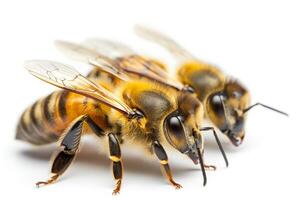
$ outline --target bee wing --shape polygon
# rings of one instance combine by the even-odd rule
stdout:
[[[78,61],[88,63],[91,58],[94,58],[98,56],[98,53],[92,49],[86,48],[81,45],[76,44],[68,41],[58,40],[56,42],[55,40],[55,45],[57,48],[59,50],[67,56],[71,58],[71,59],[78,60]]]
[[[58,40],[55,43],[56,47],[66,55],[72,59],[78,60],[78,61],[90,64],[97,67],[101,68],[101,70],[105,71],[117,77],[122,80],[127,81],[129,80],[129,77],[124,73],[115,67],[113,63],[113,60],[108,57],[98,53],[98,52],[88,47],[86,47],[82,45],[66,41]]]
[[[101,54],[105,55],[111,58],[122,57],[126,56],[135,55],[136,53],[134,50],[127,45],[117,41],[115,41],[99,38],[91,38],[89,39],[85,40],[83,44],[88,47],[98,52],[101,52]]]
[[[67,65],[56,62],[44,60],[33,60],[25,62],[25,68],[34,76],[42,80],[58,87],[64,89],[98,100],[108,105],[113,108],[118,110],[128,115],[133,113],[133,110],[129,106],[124,103],[103,87],[89,80],[82,75],[78,72],[72,67]]]
[[[120,65],[116,65],[115,69],[116,67],[120,70],[132,73],[158,81],[173,87],[180,90],[183,86],[182,84],[175,80],[164,70],[154,62],[148,59],[137,55],[131,48],[124,44],[118,42],[96,38],[86,40],[85,44],[97,51],[99,55],[98,61],[107,56],[113,58],[117,56],[111,56],[116,54],[116,50],[119,60],[123,60],[119,63],[123,63]]]
[[[119,61],[118,66],[124,71],[130,73],[136,74],[146,78],[151,79],[155,81],[157,81],[163,84],[174,88],[178,90],[182,90],[184,86],[178,81],[174,80],[167,72],[162,69],[154,62],[148,59],[146,59],[140,56],[132,56],[130,57],[121,58],[117,61]]]
[[[91,48],[100,54],[103,55],[113,58],[120,57],[127,57],[136,55],[138,54],[127,45],[119,42],[105,39],[96,38],[92,38],[85,41],[84,44]],[[167,73],[157,65],[156,65],[152,62],[151,64],[149,61],[149,64],[139,66],[142,67],[144,71],[145,70],[149,70],[156,74],[160,76],[165,77],[167,76]],[[119,56],[112,56],[116,54]],[[137,57],[139,56],[134,56]]]
[[[197,60],[195,56],[194,56],[184,48],[172,39],[169,37],[159,32],[141,25],[136,25],[134,29],[135,29],[135,33],[142,38],[143,38],[152,42],[160,44],[162,46],[171,52],[175,56],[180,60]]]

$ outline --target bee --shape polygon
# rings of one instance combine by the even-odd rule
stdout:
[[[184,85],[183,90],[187,90],[192,93],[196,93],[197,97],[204,104],[205,117],[226,136],[234,146],[239,146],[243,142],[245,135],[245,129],[246,113],[253,108],[257,106],[261,106],[287,116],[288,114],[279,110],[258,102],[250,106],[250,95],[248,91],[239,81],[228,78],[221,70],[214,66],[203,62],[198,59],[176,43],[175,41],[160,33],[141,26],[137,26],[136,29],[137,34],[142,37],[149,40],[160,44],[172,53],[177,58],[182,61],[183,59],[183,64],[178,68],[176,78]],[[136,52],[126,45],[111,41],[98,39],[91,39],[86,42],[86,45],[100,52],[104,49],[107,54],[113,55],[123,55],[122,60],[126,60],[139,57]],[[152,68],[151,71],[160,76],[170,79],[170,76],[166,74],[167,67],[162,63],[152,59],[147,58],[147,62],[156,61],[151,64]],[[117,48],[119,44],[121,48]],[[117,50],[117,54],[113,52]]]
[[[162,46],[174,55],[182,63],[177,69],[177,79],[182,83],[191,87],[195,92],[200,101],[203,103],[205,111],[205,115],[222,133],[226,135],[234,146],[239,146],[243,142],[245,135],[245,129],[246,113],[253,108],[257,106],[261,106],[281,114],[288,116],[288,114],[261,103],[256,103],[250,106],[250,96],[249,91],[238,81],[227,77],[220,69],[213,65],[204,62],[198,59],[184,48],[167,36],[154,30],[141,26],[136,26],[135,29],[137,35],[145,39],[156,43]]]
[[[184,85],[171,77],[166,71],[165,65],[158,61],[147,57],[143,57],[134,53],[129,47],[124,44],[112,42],[108,40],[92,39],[83,44],[78,44],[71,42],[59,40],[55,42],[56,46],[60,50],[66,55],[71,58],[94,66],[94,69],[89,73],[87,77],[103,85],[103,81],[107,88],[113,89],[117,85],[129,79],[142,79],[146,81],[154,82],[168,88],[175,90],[185,96],[193,96],[192,98],[197,97],[193,90],[188,86]],[[223,148],[213,127],[204,127],[199,130],[202,131],[212,131],[227,168],[229,164]],[[205,168],[214,170],[217,168],[212,165],[204,165]],[[186,98],[181,100],[188,104],[190,98]],[[203,173],[204,179],[206,184],[206,175],[204,169]],[[116,80],[111,76],[118,75],[117,80]],[[106,56],[101,52],[105,52]],[[108,79],[107,77],[112,77]]]
[[[180,93],[171,87],[163,87],[158,83],[143,80],[131,79],[125,74],[114,69],[112,65],[102,60],[103,69],[111,70],[110,75],[114,75],[124,82],[112,92],[106,89],[104,85],[89,79],[82,75],[71,66],[52,61],[42,60],[26,61],[25,66],[32,75],[63,90],[56,91],[45,98],[39,100],[26,110],[22,115],[17,128],[16,138],[37,145],[41,145],[60,141],[60,150],[54,154],[50,179],[35,184],[39,186],[44,186],[55,182],[68,168],[78,153],[81,137],[92,132],[99,138],[107,138],[109,150],[109,157],[112,162],[112,169],[116,184],[113,194],[118,194],[120,190],[123,176],[123,168],[120,143],[126,141],[137,145],[139,144],[149,152],[157,157],[168,180],[177,190],[182,186],[174,181],[168,162],[168,156],[163,146],[170,146],[189,157],[196,164],[200,163],[204,179],[203,184],[206,185],[205,165],[203,160],[204,142],[201,130],[201,121],[204,115],[202,103],[194,96],[187,93]],[[220,145],[218,138],[217,144]]]

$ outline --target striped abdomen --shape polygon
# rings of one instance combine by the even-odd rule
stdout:
[[[104,128],[108,126],[108,118],[106,114],[111,109],[106,106],[100,104],[94,100],[81,95],[76,94],[65,90],[61,90],[52,93],[45,98],[39,100],[26,110],[22,115],[17,128],[16,138],[34,144],[39,145],[51,143],[57,141],[64,131],[70,124],[75,119],[81,115],[89,115],[99,126]]]

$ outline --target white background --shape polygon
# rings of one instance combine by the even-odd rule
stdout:
[[[299,131],[299,95],[300,7],[297,1],[205,1],[154,1],[79,1],[34,1],[30,0],[22,1],[9,0],[0,2],[0,19],[1,109],[0,170],[0,199],[18,199],[22,198],[39,199],[123,199],[252,199],[299,199],[299,157],[300,136]],[[249,114],[246,139],[243,145],[238,148],[232,146],[223,138],[224,147],[230,162],[230,168],[225,168],[221,157],[212,140],[208,139],[206,147],[207,162],[218,165],[218,171],[208,173],[208,185],[202,188],[202,176],[197,167],[178,152],[169,152],[170,162],[175,179],[183,185],[183,189],[177,191],[169,185],[160,172],[159,165],[155,159],[143,157],[142,152],[132,156],[125,148],[123,152],[124,158],[125,175],[120,196],[114,197],[110,196],[114,185],[109,161],[105,152],[99,154],[101,147],[92,139],[85,141],[81,153],[76,161],[58,183],[37,190],[34,183],[47,178],[50,166],[48,161],[55,146],[36,148],[24,143],[14,140],[15,127],[21,112],[38,98],[54,90],[54,88],[30,76],[22,66],[24,60],[33,59],[51,59],[73,64],[58,52],[53,45],[54,39],[65,39],[78,42],[90,37],[105,37],[122,41],[129,44],[144,53],[161,59],[174,67],[171,56],[160,48],[135,37],[132,30],[133,26],[138,23],[149,25],[170,35],[192,52],[207,61],[218,65],[226,72],[242,81],[251,92],[253,102],[260,101],[288,112],[290,117],[281,116],[262,108],[253,109]],[[77,63],[76,68],[84,74],[88,71],[89,67]]]

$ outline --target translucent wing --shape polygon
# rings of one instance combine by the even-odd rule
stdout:
[[[134,74],[151,79],[155,81],[157,81],[163,84],[174,88],[178,90],[182,90],[184,86],[178,81],[174,80],[167,72],[162,69],[154,62],[148,59],[146,59],[140,56],[134,55],[135,56],[126,57],[117,59],[117,65],[124,71],[128,73]]]
[[[56,47],[66,55],[72,59],[78,60],[78,61],[90,64],[100,68],[104,71],[105,71],[117,77],[122,80],[128,81],[129,77],[114,66],[113,61],[113,60],[108,57],[104,56],[96,51],[88,47],[86,47],[82,45],[70,42],[59,40],[55,42]]]
[[[127,45],[117,41],[115,41],[99,38],[89,38],[91,39],[87,39],[83,44],[88,47],[98,52],[101,52],[101,54],[108,56],[111,58],[121,57],[126,56],[134,55],[137,53]]]
[[[25,62],[25,68],[33,75],[38,78],[42,80],[58,87],[64,89],[86,96],[93,98],[102,102],[121,112],[131,115],[134,111],[132,109],[120,100],[111,93],[101,86],[94,83],[83,76],[73,68],[70,66],[56,62],[44,60],[33,60]]]
[[[98,56],[98,53],[95,51],[89,48],[86,48],[81,45],[76,44],[71,42],[59,40],[55,41],[55,46],[62,52],[67,56],[73,59],[83,62],[89,62],[90,59]]]
[[[167,36],[159,32],[146,27],[140,25],[136,25],[135,27],[135,31],[138,36],[140,36],[140,37],[159,44],[168,50],[178,58],[178,59],[183,60],[197,60],[195,56],[194,56],[185,49],[180,45],[174,41],[174,40]]]
[[[175,80],[164,70],[156,63],[151,60],[138,55],[129,47],[124,44],[117,42],[109,40],[99,39],[88,39],[86,43],[88,46],[92,48],[100,54],[99,58],[107,57],[116,58],[111,55],[118,55],[118,58],[115,60],[118,62],[115,66],[119,68],[119,70],[125,71],[125,72],[138,75],[152,79],[163,83],[163,84],[171,86],[177,89],[181,89],[183,86],[181,83]],[[113,52],[118,51],[118,54]],[[100,60],[102,59],[97,59]]]
[[[136,57],[135,61],[136,63],[135,64],[139,61],[138,57],[143,58],[140,56],[134,56],[138,54],[137,53],[127,45],[119,42],[105,39],[96,38],[92,38],[85,41],[84,44],[96,51],[100,54],[103,55],[107,56],[111,58],[122,57],[130,57],[128,58]],[[145,63],[140,66],[138,67],[142,67],[141,69],[145,70],[149,70],[158,75],[163,77],[167,77],[167,73],[163,69],[153,62],[148,62],[147,66],[145,64],[146,59],[143,59],[142,62]]]

